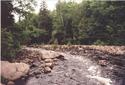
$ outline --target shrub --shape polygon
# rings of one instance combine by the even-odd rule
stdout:
[[[94,42],[94,45],[105,45],[107,43],[104,43],[104,42],[100,40],[96,40],[96,42]]]
[[[19,49],[19,45],[21,45],[17,42],[19,41],[15,41],[14,38],[13,34],[9,31],[6,31],[5,27],[4,30],[2,27],[1,32],[1,59],[4,60],[10,60],[15,57],[15,56]]]

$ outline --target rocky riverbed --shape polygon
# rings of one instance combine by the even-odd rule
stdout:
[[[17,59],[12,62],[21,62],[26,63],[30,65],[30,69],[28,74],[26,76],[14,81],[16,85],[125,85],[125,47],[123,46],[97,46],[52,46],[47,45],[43,46],[37,46],[23,47],[19,54],[18,53]]]

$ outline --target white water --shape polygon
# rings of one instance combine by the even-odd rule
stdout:
[[[38,79],[33,78],[28,81],[26,85],[55,85],[56,82],[56,85],[77,85],[77,82],[80,85],[113,85],[111,84],[112,82],[110,78],[103,77],[101,73],[102,71],[102,70],[99,65],[95,63],[90,59],[85,56],[73,55],[72,55],[69,53],[63,53],[57,52],[62,55],[63,55],[66,60],[67,61],[60,61],[59,65],[55,66],[55,70],[54,68],[51,73],[50,72],[51,76],[49,76],[45,74],[41,75],[45,77],[42,77],[44,78]],[[31,48],[33,49],[28,48],[28,50],[34,50],[43,51],[43,49]],[[51,83],[51,84],[49,83],[50,81]],[[73,70],[74,69],[76,70]],[[73,79],[70,79],[71,78]]]
[[[79,63],[83,64],[87,67],[87,71],[91,74],[86,75],[87,78],[94,79],[98,81],[104,85],[112,85],[111,82],[112,84],[112,80],[109,78],[105,78],[101,76],[101,71],[100,66],[96,64],[89,59],[85,57],[81,56],[72,55],[68,54],[69,55],[63,54],[68,60],[73,60],[71,59],[78,61],[79,61]],[[84,70],[86,69],[81,70],[83,71],[84,74]],[[70,57],[69,58],[69,56],[70,56]]]

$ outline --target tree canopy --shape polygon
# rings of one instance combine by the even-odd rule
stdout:
[[[12,5],[12,1],[1,1],[1,17],[2,37],[2,52],[2,56],[8,56],[11,54],[5,55],[7,54],[3,52],[9,51],[8,53],[15,53],[10,51],[10,49],[13,49],[13,51],[18,48],[22,45],[37,44],[83,44],[91,45],[93,44],[100,45],[125,45],[125,2],[119,1],[98,1],[94,0],[88,1],[84,1],[78,4],[78,3],[71,1],[67,2],[59,0],[57,4],[56,5],[56,9],[50,12],[47,8],[46,2],[44,1],[41,2],[40,12],[37,14],[33,14],[34,6],[36,5],[35,0],[30,0],[26,1],[22,0],[16,0]],[[12,12],[13,12],[19,15],[19,20],[18,22],[14,22],[14,16]]]

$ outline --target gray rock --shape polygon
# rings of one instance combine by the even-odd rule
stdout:
[[[45,67],[44,69],[44,73],[50,73],[51,72],[51,68],[49,67]]]

